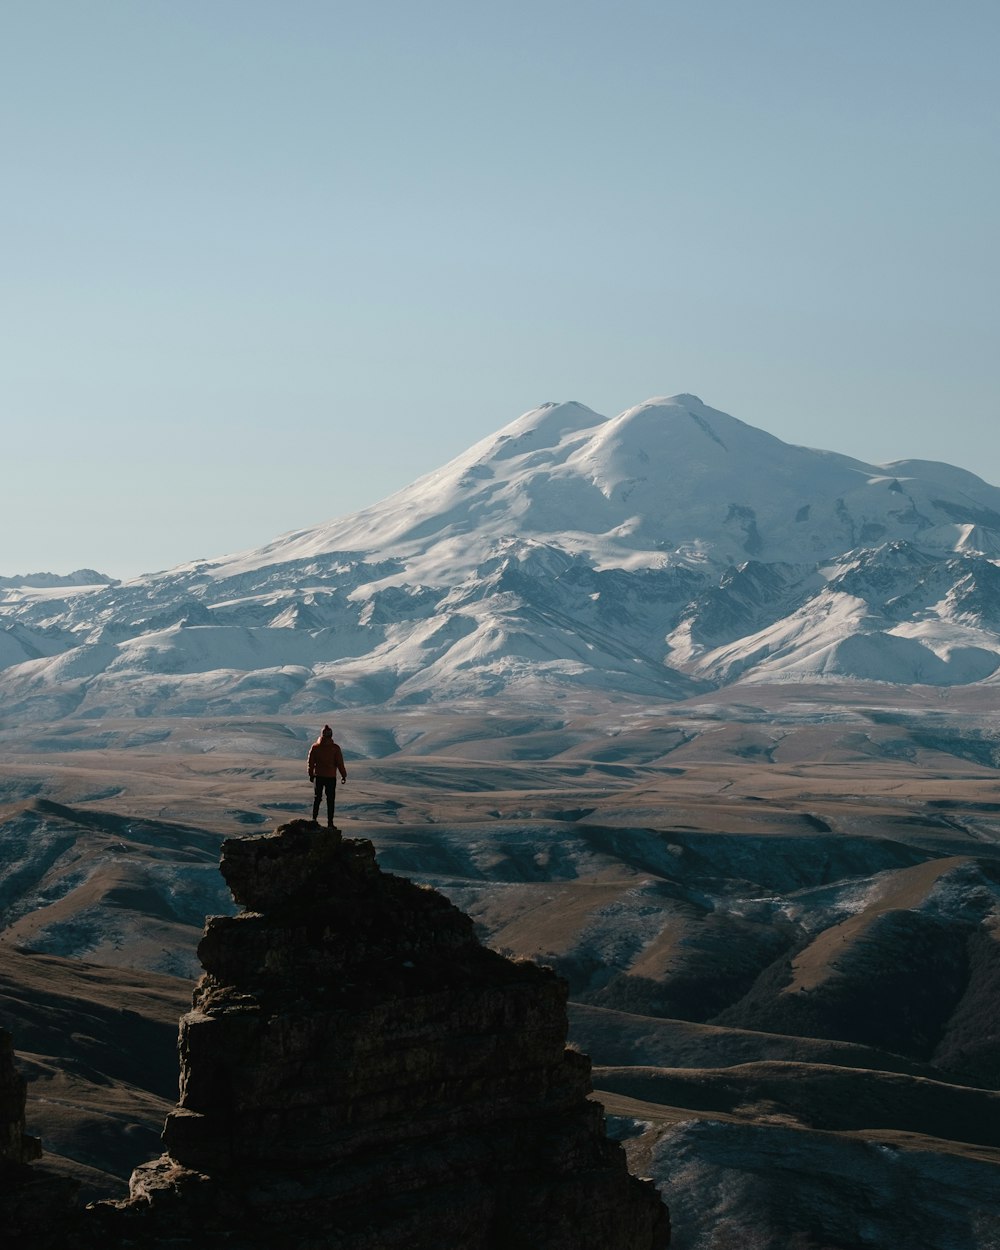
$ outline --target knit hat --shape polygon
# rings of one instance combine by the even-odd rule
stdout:
[[[332,739],[333,733],[332,728],[328,725],[324,725],[322,732],[322,737],[331,737]]]

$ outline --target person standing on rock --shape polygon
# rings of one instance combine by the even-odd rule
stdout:
[[[346,783],[347,775],[341,747],[334,741],[332,727],[325,725],[320,736],[311,747],[308,756],[308,770],[309,780],[315,784],[312,818],[313,822],[317,823],[322,796],[325,789],[327,807],[328,827],[336,829],[334,819],[337,779],[338,772],[342,782]]]

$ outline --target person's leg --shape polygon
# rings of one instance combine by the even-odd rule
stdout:
[[[314,796],[312,816],[313,822],[317,822],[323,789],[323,778],[316,777],[314,784]]]
[[[334,820],[334,816],[336,796],[337,779],[336,776],[326,779],[326,786],[327,808],[328,824],[333,826]]]

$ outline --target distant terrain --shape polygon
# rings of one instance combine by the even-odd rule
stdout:
[[[918,1227],[939,1229],[932,1246],[991,1246],[983,1230],[1000,1227],[1000,1020],[1000,781],[970,746],[991,734],[976,691],[908,692],[889,706],[885,686],[844,688],[753,688],[737,704],[706,697],[668,706],[623,700],[543,712],[505,704],[348,715],[335,722],[351,771],[338,803],[345,832],[374,839],[382,867],[437,886],[471,914],[492,946],[554,965],[571,983],[571,1039],[594,1057],[596,1089],[641,1171],[657,1177],[689,1246],[715,1247],[718,1228],[758,1227],[758,1245],[778,1248],[794,1232],[805,1246],[901,1245]],[[174,1018],[188,1003],[203,915],[233,908],[215,867],[221,837],[264,831],[308,807],[304,754],[318,726],[312,722],[163,720],[84,723],[4,735],[0,769],[3,921],[0,1006],[31,1077],[31,1126],[97,1194],[158,1149],[156,1130],[172,1098]],[[869,1232],[833,1237],[834,1223],[849,1229],[863,1181]]]
[[[678,700],[735,683],[874,681],[944,687],[1000,683],[1000,489],[956,466],[910,459],[877,466],[831,452],[792,446],[686,395],[648,401],[609,420],[578,403],[548,404],[531,411],[438,470],[371,508],[249,551],[191,563],[108,587],[0,587],[0,698],[8,724],[68,717],[191,715],[323,715],[331,708],[410,706],[503,695],[531,701],[583,692]]]
[[[0,576],[0,588],[33,589],[42,589],[80,587],[89,587],[118,584],[116,579],[91,569],[79,569],[68,574],[63,575],[46,572],[8,576]]]
[[[0,1012],[30,1080],[29,1125],[90,1196],[120,1190],[133,1164],[158,1152],[157,1129],[174,1097],[176,1017],[189,1003],[204,917],[234,907],[217,870],[220,842],[308,814],[305,752],[324,721],[333,723],[351,774],[337,801],[345,833],[373,839],[382,868],[439,888],[470,914],[491,946],[554,966],[570,984],[570,1040],[594,1057],[596,1089],[637,1170],[657,1178],[684,1250],[1000,1250],[1000,619],[1000,491],[960,467],[907,459],[880,466],[784,443],[686,395],[648,401],[609,420],[576,403],[543,405],[379,505],[249,551],[112,584],[40,577],[0,579]]]

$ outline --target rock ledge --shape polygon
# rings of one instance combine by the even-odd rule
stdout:
[[[566,1047],[566,987],[550,970],[504,958],[479,944],[471,920],[435,891],[379,871],[371,844],[296,821],[265,837],[229,840],[223,845],[222,871],[244,913],[210,920],[198,952],[206,969],[180,1030],[181,1096],[163,1131],[167,1155],[134,1171],[127,1203],[101,1205],[87,1213],[105,1243],[266,1246],[271,1250],[517,1250],[660,1250],[670,1239],[666,1211],[652,1185],[628,1175],[622,1148],[605,1137],[601,1107],[590,1100],[590,1059]]]

